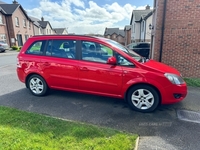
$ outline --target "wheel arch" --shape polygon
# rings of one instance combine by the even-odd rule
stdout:
[[[28,88],[27,82],[29,78],[33,75],[37,75],[43,78],[45,81],[48,87],[49,87],[49,86],[45,79],[41,74],[34,72],[31,73],[26,76],[25,83],[26,88]]]
[[[162,98],[161,94],[157,87],[151,84],[145,83],[135,83],[137,84],[133,84],[130,86],[129,87],[126,91],[124,96],[126,103],[127,101],[128,94],[130,90],[130,89],[136,86],[141,85],[147,85],[151,87],[155,90],[156,90],[157,94],[158,92],[159,100],[159,106],[161,104]]]

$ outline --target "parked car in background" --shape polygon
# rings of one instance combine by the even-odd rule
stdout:
[[[9,49],[9,47],[7,43],[3,41],[0,41],[0,52],[5,52],[5,50]]]
[[[45,35],[41,36],[34,36],[29,38],[22,48],[17,58],[17,72],[19,80],[24,83],[31,93],[36,96],[42,96],[48,93],[48,89],[57,89],[94,94],[98,95],[114,97],[126,100],[132,109],[142,112],[150,112],[156,109],[159,104],[169,104],[179,102],[185,98],[187,94],[187,85],[177,70],[171,67],[153,60],[148,60],[118,43],[112,40],[106,38],[77,35]]]
[[[131,51],[132,50],[143,57],[147,58],[148,59],[149,59],[150,45],[150,43],[146,42],[140,42],[138,43],[132,43],[128,45],[127,44],[127,49],[128,47]]]

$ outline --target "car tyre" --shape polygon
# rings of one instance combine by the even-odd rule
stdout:
[[[157,107],[159,103],[159,95],[157,91],[152,87],[148,85],[139,85],[132,87],[128,92],[127,99],[129,106],[134,110],[141,112],[146,113],[154,111]]]
[[[45,80],[40,76],[35,74],[35,75],[30,76],[28,80],[27,81],[27,86],[31,93],[36,96],[43,96],[47,94],[48,90],[48,86]]]

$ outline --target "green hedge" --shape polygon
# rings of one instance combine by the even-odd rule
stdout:
[[[12,48],[11,46],[12,50],[18,50],[19,49],[18,46],[12,46]]]

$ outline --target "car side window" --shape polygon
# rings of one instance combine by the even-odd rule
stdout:
[[[26,53],[28,54],[39,55],[43,55],[45,45],[46,41],[38,41],[34,42],[27,50]]]
[[[103,63],[107,63],[108,58],[112,56],[113,56],[113,50],[110,48],[104,45],[94,42],[86,41],[82,41],[82,60],[97,62]]]
[[[47,44],[46,53],[47,56],[60,57],[64,58],[75,59],[76,53],[76,41],[74,40],[49,40]]]
[[[140,43],[138,47],[141,48],[149,48],[151,46],[149,44],[145,43]]]
[[[119,54],[116,54],[117,62],[117,64],[121,66],[125,66],[134,67],[134,64]]]

